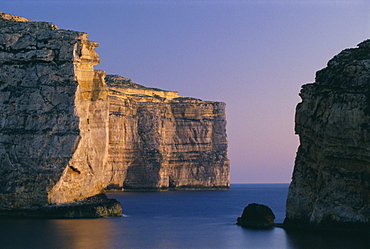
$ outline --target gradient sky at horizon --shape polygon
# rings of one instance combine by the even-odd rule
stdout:
[[[105,1],[91,0],[29,0],[0,0],[0,12],[26,17],[31,20],[53,22],[60,28],[88,32],[90,40],[102,43],[97,50],[101,58],[101,63],[94,68],[106,71],[109,74],[119,74],[146,86],[178,91],[180,95],[199,98],[205,100],[227,102],[227,131],[229,142],[229,157],[231,161],[231,183],[290,183],[296,151],[298,146],[298,138],[294,133],[294,118],[295,106],[300,100],[298,94],[302,84],[314,82],[315,72],[325,67],[328,60],[345,48],[353,47],[370,37],[370,2],[366,0],[298,0],[171,0],[109,0]]]

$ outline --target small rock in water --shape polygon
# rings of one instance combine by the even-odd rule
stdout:
[[[275,216],[271,209],[267,206],[262,204],[252,203],[245,207],[241,217],[237,217],[237,224],[240,225],[244,227],[253,228],[258,228],[262,229],[266,228],[270,228],[275,225],[274,224]]]

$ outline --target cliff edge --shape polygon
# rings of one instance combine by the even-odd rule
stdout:
[[[122,210],[118,201],[106,199],[105,189],[136,190],[185,189],[224,189],[229,187],[229,161],[227,157],[227,146],[225,104],[182,97],[176,92],[144,87],[118,75],[108,75],[103,71],[93,69],[100,61],[95,49],[100,44],[88,40],[87,33],[59,29],[53,23],[31,21],[21,17],[0,13],[0,132],[0,215],[59,217],[92,217],[121,215]]]
[[[177,92],[161,90],[156,88],[149,88],[136,84],[131,80],[118,75],[107,75],[106,79],[109,89],[110,118],[109,125],[109,152],[108,169],[106,173],[108,184],[108,189],[129,190],[197,189],[228,189],[230,185],[229,161],[227,155],[227,145],[225,103],[207,101],[179,96]]]
[[[109,114],[108,89],[104,80],[105,71],[94,71],[94,65],[99,64],[99,56],[94,50],[99,44],[88,40],[88,34],[80,32],[59,29],[52,23],[30,21],[24,18],[0,13],[0,107],[1,111],[0,120],[0,210],[19,210],[21,214],[26,209],[36,209],[44,206],[82,203],[85,198],[102,194],[106,185],[103,177],[108,157],[108,132]],[[119,207],[111,214],[120,213]]]
[[[345,49],[328,62],[327,67],[317,72],[315,83],[303,85],[300,94],[302,102],[298,104],[296,109],[295,130],[300,139],[300,145],[297,153],[293,175],[286,204],[286,218],[284,223],[286,227],[293,227],[335,230],[355,230],[370,231],[370,74],[370,39],[358,44],[358,48]]]

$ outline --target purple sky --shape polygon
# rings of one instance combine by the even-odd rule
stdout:
[[[298,94],[302,84],[314,81],[316,71],[326,66],[328,60],[345,48],[354,47],[362,41],[370,37],[370,0],[200,0],[107,0],[103,1],[81,0],[40,1],[36,0],[0,0],[0,12],[22,16],[32,20],[53,22],[60,28],[88,32],[90,40],[102,43],[97,50],[101,58],[101,63],[94,68],[104,70],[109,74],[119,74],[146,86],[178,91],[180,95],[227,103],[227,130],[229,141],[229,157],[231,161],[231,183],[271,183],[290,182],[299,138],[294,133],[294,118],[295,106],[300,100]]]

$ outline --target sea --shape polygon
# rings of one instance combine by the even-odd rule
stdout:
[[[289,232],[277,227],[266,230],[260,230],[244,228],[236,225],[236,220],[242,213],[244,207],[251,203],[258,203],[268,205],[273,211],[276,217],[275,222],[283,222],[285,215],[285,202],[288,190],[288,184],[231,184],[230,190],[196,191],[127,192],[111,192],[107,195],[122,202],[124,216],[113,218],[81,219],[16,219],[4,218],[0,219],[0,248],[54,248],[81,249],[140,248],[175,248],[208,248],[212,249],[221,248],[229,249],[246,248],[289,248],[306,249],[370,248],[370,239],[357,234],[321,234],[295,231]]]

